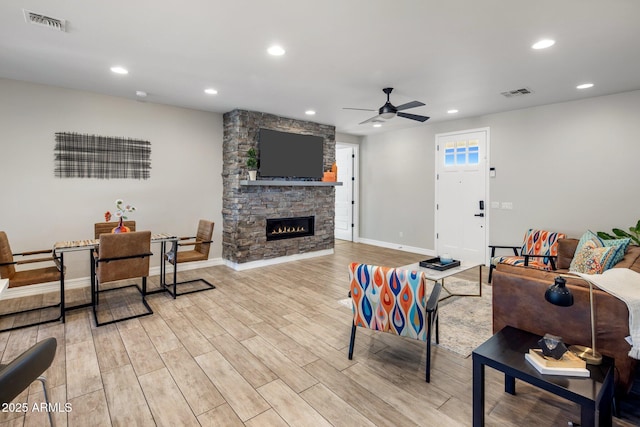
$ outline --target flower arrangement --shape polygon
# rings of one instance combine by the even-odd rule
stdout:
[[[129,204],[125,205],[122,199],[117,199],[115,203],[116,203],[116,209],[114,215],[117,219],[122,220],[126,220],[127,218],[126,213],[133,212],[137,209],[135,207]],[[111,212],[107,211],[104,215],[105,217],[105,221],[108,222],[111,220],[112,216]]]

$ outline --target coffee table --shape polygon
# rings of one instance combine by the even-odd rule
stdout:
[[[462,261],[460,266],[455,267],[441,271],[429,268],[421,267],[418,262],[412,264],[400,267],[400,268],[410,270],[422,272],[428,280],[436,282],[440,281],[443,289],[447,291],[448,295],[439,301],[442,301],[455,296],[459,296],[482,297],[482,264],[480,263],[468,262]],[[454,275],[471,269],[477,267],[479,268],[478,284],[478,290],[476,294],[458,294],[450,292],[445,286],[444,279]]]
[[[505,373],[505,392],[515,395],[515,382],[516,378],[578,404],[581,406],[581,420],[580,425],[584,427],[612,425],[612,407],[614,388],[614,360],[603,355],[602,365],[587,365],[591,377],[575,377],[556,375],[542,375],[526,361],[524,356],[530,348],[538,348],[537,342],[541,337],[531,333],[507,326],[473,351],[472,355],[473,365],[473,427],[484,426],[484,367],[488,366]]]

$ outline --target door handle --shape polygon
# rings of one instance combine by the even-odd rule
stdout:
[[[480,214],[476,214],[473,216],[480,217],[484,217],[484,213],[478,213]]]

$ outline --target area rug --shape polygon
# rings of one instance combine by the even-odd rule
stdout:
[[[448,298],[449,293],[443,288],[439,305],[439,346],[458,354],[465,358],[471,355],[472,351],[478,346],[492,336],[491,287],[483,284],[482,297],[462,296],[455,296]],[[458,279],[445,280],[445,287],[454,294],[477,294],[478,283],[470,281]],[[351,298],[338,300],[339,304],[351,310]]]
[[[492,287],[483,284],[482,297],[462,296],[455,296],[441,301],[439,305],[439,346],[452,351],[464,357],[469,357],[474,349],[492,336],[492,310],[491,306],[492,296]],[[445,285],[447,289],[456,294],[477,294],[478,283],[465,280],[456,279],[449,281],[445,280]],[[444,289],[440,297],[445,299],[448,294]]]

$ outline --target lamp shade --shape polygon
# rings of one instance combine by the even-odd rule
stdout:
[[[573,296],[569,289],[565,287],[566,281],[563,277],[559,276],[555,278],[554,284],[549,287],[545,293],[545,300],[555,305],[560,306],[567,307],[573,305]]]

